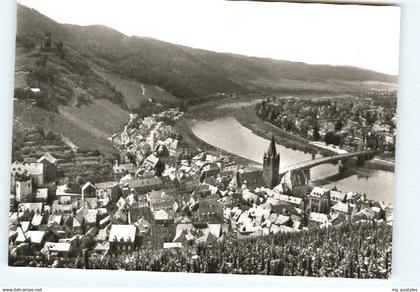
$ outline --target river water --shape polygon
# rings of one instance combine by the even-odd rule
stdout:
[[[262,163],[263,154],[267,149],[269,145],[270,141],[254,134],[251,130],[241,125],[235,118],[227,116],[215,119],[211,121],[197,120],[191,120],[190,123],[193,133],[202,140],[214,146],[229,152],[256,162]],[[394,179],[394,173],[380,170],[371,170],[361,167],[355,167],[339,175],[337,165],[329,164],[324,164],[311,169],[311,182],[317,185],[323,185],[329,187],[334,187],[345,192],[352,191],[366,193],[368,198],[389,203],[393,203]],[[277,144],[277,150],[280,154],[280,168],[299,162],[312,159],[311,154],[296,150]]]

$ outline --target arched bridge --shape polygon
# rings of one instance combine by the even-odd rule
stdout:
[[[364,151],[356,152],[341,154],[325,157],[320,158],[312,160],[303,161],[280,169],[279,174],[283,175],[289,171],[294,170],[302,169],[303,170],[308,170],[313,167],[323,164],[330,163],[336,163],[339,161],[343,162],[349,159],[354,158],[358,158],[362,161],[368,160],[373,158],[377,152],[369,150],[370,151]]]

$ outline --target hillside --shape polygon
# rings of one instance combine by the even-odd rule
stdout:
[[[165,105],[195,101],[200,103],[203,97],[211,97],[218,92],[235,93],[333,94],[340,93],[359,93],[363,90],[396,89],[397,77],[354,67],[315,65],[212,52],[169,43],[150,38],[128,37],[113,29],[101,25],[81,26],[58,23],[33,9],[18,4],[16,48],[15,89],[15,120],[59,132],[81,147],[114,151],[107,138],[122,127],[129,120],[129,112],[149,112],[160,108],[161,104]],[[61,48],[47,51],[40,49],[46,32],[51,32],[53,45]],[[39,88],[40,92],[35,95],[28,88]]]
[[[63,135],[76,145],[82,149],[97,149],[103,152],[117,152],[113,147],[111,142],[107,138],[122,128],[128,122],[129,118],[127,113],[111,102],[107,100],[99,100],[94,103],[80,108],[59,105],[58,112],[49,111],[24,101],[14,101],[14,128],[18,123],[32,127],[38,126],[45,130],[50,130]]]
[[[67,25],[59,24],[33,10],[19,5],[18,10],[18,44],[38,44],[46,31],[52,32],[53,36],[78,51],[81,55],[89,60],[124,79],[128,77],[132,81],[159,86],[179,98],[188,98],[220,92],[231,92],[244,93],[265,91],[270,92],[277,92],[288,88],[288,81],[304,83],[307,87],[317,90],[335,90],[333,81],[347,82],[374,81],[386,83],[396,83],[397,77],[359,68],[343,66],[311,65],[303,63],[266,59],[229,54],[217,53],[199,49],[194,49],[149,38],[139,37],[128,37],[113,29],[99,25],[89,26]]]

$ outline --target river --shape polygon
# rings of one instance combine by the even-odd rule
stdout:
[[[190,123],[193,133],[202,140],[214,146],[229,152],[256,162],[262,164],[262,158],[269,145],[268,140],[256,135],[250,130],[239,123],[235,118],[227,116],[215,119],[211,121],[199,120],[191,120]],[[366,193],[368,198],[379,201],[383,201],[387,203],[393,203],[394,181],[394,173],[380,170],[372,170],[361,167],[355,167],[339,175],[337,165],[329,164],[324,164],[311,169],[311,182],[317,185],[323,185],[329,187],[334,187],[345,192],[352,191]],[[285,146],[277,144],[277,150],[280,154],[280,168],[299,162],[311,159],[311,154],[298,150],[287,148]]]

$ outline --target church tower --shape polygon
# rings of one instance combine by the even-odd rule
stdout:
[[[271,189],[278,185],[279,183],[279,174],[280,158],[280,154],[278,154],[276,150],[276,146],[274,138],[274,136],[273,135],[268,149],[266,153],[264,153],[263,164],[263,176],[265,184],[266,187]]]

